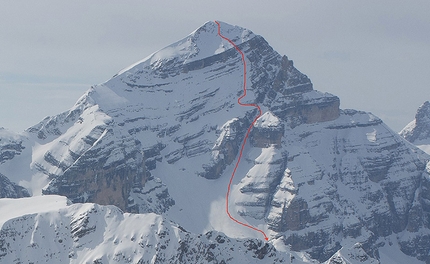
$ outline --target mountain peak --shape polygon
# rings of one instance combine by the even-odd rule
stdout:
[[[430,127],[430,101],[427,101],[423,103],[419,108],[416,115],[417,124],[420,125],[425,125]]]
[[[159,68],[166,64],[175,63],[179,63],[184,64],[203,59],[220,53],[233,47],[227,40],[222,39],[217,35],[218,29],[218,25],[213,21],[208,21],[184,38],[155,52],[142,60],[120,71],[118,75],[128,72],[137,66],[140,65],[144,67]],[[238,26],[234,26],[223,22],[219,22],[221,26],[222,33],[236,44],[238,45],[251,39],[256,36],[249,30]]]
[[[402,130],[399,135],[403,136],[407,140],[412,143],[420,145],[423,144],[430,144],[430,102],[426,101],[419,107],[415,116],[415,119],[411,122],[404,128]]]

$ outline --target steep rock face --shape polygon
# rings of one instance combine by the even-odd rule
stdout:
[[[61,154],[61,160],[57,159],[56,156],[66,150],[47,151],[41,160],[36,160],[33,164],[38,170],[46,172],[52,179],[48,187],[44,190],[44,194],[62,193],[74,202],[85,202],[90,201],[104,205],[113,204],[124,210],[131,212],[151,212],[162,213],[175,203],[169,196],[166,186],[161,183],[159,179],[152,177],[147,168],[145,154],[150,159],[154,150],[150,148],[142,151],[140,142],[132,137],[116,136],[115,133],[121,133],[113,124],[110,118],[97,108],[91,107],[84,111],[82,116],[77,120],[78,127],[84,127],[79,131],[80,137],[73,134],[66,133],[55,140],[62,143],[62,147],[67,149],[67,155]],[[86,125],[87,122],[96,123],[94,128]],[[85,115],[89,110],[90,114]]]
[[[289,126],[293,128],[301,124],[309,124],[334,120],[339,117],[339,108],[340,102],[338,98],[329,94],[321,94],[313,90],[307,92],[295,94],[279,95],[277,96],[269,109],[280,118],[286,121]]]

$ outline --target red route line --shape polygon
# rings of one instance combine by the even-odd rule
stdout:
[[[218,26],[218,34],[222,39],[226,40],[240,53],[244,67],[243,68],[243,95],[239,97],[237,101],[239,105],[244,106],[251,106],[257,108],[259,112],[249,127],[245,136],[242,143],[237,162],[236,163],[229,182],[226,197],[226,212],[230,219],[239,224],[243,226],[247,227],[263,234],[265,240],[268,241],[268,238],[263,230],[257,228],[248,224],[242,222],[236,219],[230,214],[229,209],[229,198],[232,182],[238,167],[241,160],[244,148],[249,135],[251,130],[258,118],[262,115],[262,111],[259,105],[253,103],[249,104],[243,103],[240,100],[246,96],[246,70],[247,72],[246,66],[245,55],[237,45],[231,40],[220,33],[221,27],[219,21],[214,21]]]

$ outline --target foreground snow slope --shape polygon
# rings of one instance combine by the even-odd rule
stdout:
[[[290,255],[282,252],[277,252],[273,246],[254,239],[239,240],[228,238],[224,234],[216,232],[210,232],[200,235],[193,234],[155,214],[125,214],[115,206],[102,206],[95,204],[80,204],[68,205],[66,197],[58,196],[44,196],[31,198],[13,199],[0,199],[0,210],[10,212],[0,216],[0,263],[136,263],[289,263]]]
[[[194,234],[156,214],[134,214],[124,213],[115,206],[102,206],[95,204],[70,204],[66,198],[61,196],[41,196],[32,198],[10,199],[0,199],[0,210],[9,212],[0,216],[0,263],[137,263],[299,263],[318,263],[303,253],[290,252],[287,248],[280,252],[272,245],[256,239],[232,239],[219,232],[212,231],[198,235]],[[358,243],[349,247],[344,247],[325,263],[349,263],[370,264],[379,262],[366,254]],[[398,260],[415,263],[419,262],[401,253],[396,245],[389,239],[378,242],[386,244],[381,250],[381,263],[394,263]],[[274,241],[275,245],[282,241]]]

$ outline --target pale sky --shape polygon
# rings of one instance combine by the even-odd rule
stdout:
[[[19,132],[41,121],[44,117],[68,110],[91,85],[106,81],[123,68],[184,37],[209,20],[219,20],[244,27],[265,38],[275,50],[293,60],[296,67],[311,79],[316,90],[332,93],[340,97],[342,109],[349,108],[371,112],[383,119],[385,123],[397,132],[413,119],[417,108],[425,101],[430,99],[430,0],[424,0],[347,0],[272,0],[262,1],[244,0],[193,1],[189,0],[173,1],[168,0],[146,1],[80,0],[68,1],[46,0],[30,1],[16,0],[12,1],[0,0],[0,126]]]

